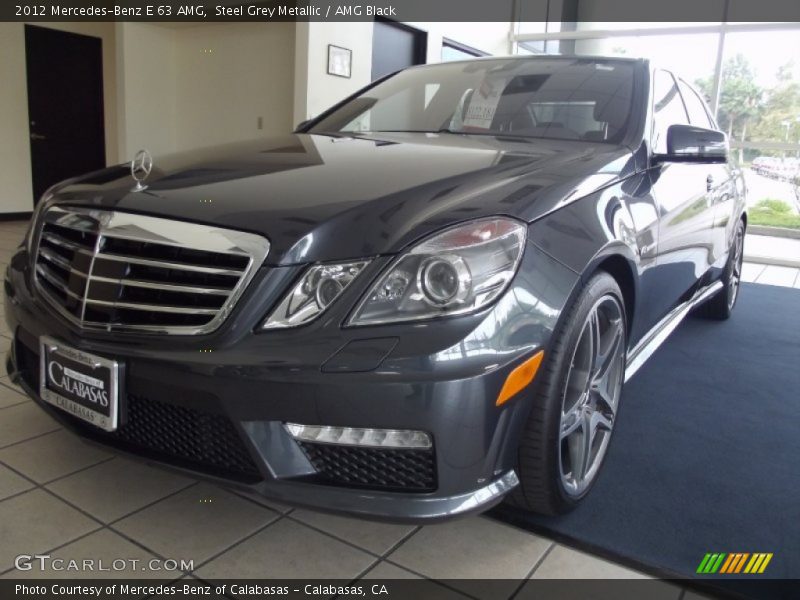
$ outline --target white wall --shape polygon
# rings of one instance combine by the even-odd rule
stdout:
[[[176,30],[177,67],[176,80],[176,148],[180,150],[289,132],[293,125],[294,83],[294,23],[262,23],[212,24]]]
[[[372,22],[304,22],[297,22],[296,27],[295,56],[295,95],[294,118],[295,124],[306,119],[316,116],[334,104],[371,82],[372,54]],[[329,43],[352,50],[352,71],[350,79],[327,74],[327,54]]]
[[[130,161],[139,149],[146,148],[154,154],[174,152],[176,139],[175,126],[176,109],[175,94],[175,81],[177,72],[174,30],[165,27],[148,24],[126,22],[116,24],[118,42],[116,62],[119,82],[119,162]]]
[[[0,212],[16,212],[32,210],[32,190],[30,156],[24,44],[24,29],[19,23],[0,23],[0,81],[5,82],[0,88],[0,131],[3,135],[0,139]]]
[[[0,213],[31,211],[33,206],[30,154],[24,23],[0,22],[0,129]],[[116,162],[118,149],[116,89],[117,85],[115,65],[115,28],[113,23],[36,23],[41,26],[102,38],[105,113],[106,159],[108,163]]]
[[[294,62],[294,25],[289,23],[264,23],[210,24],[176,27],[165,24],[122,23],[117,26],[122,30],[118,64],[122,75],[121,119],[122,138],[121,153],[127,161],[139,148],[148,148],[154,155],[205,146],[255,138],[264,135],[288,131],[292,126]]]

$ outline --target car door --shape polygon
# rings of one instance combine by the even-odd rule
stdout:
[[[709,165],[686,162],[659,161],[650,165],[649,172],[652,188],[659,214],[659,231],[657,256],[651,295],[652,309],[658,317],[663,316],[682,299],[690,294],[715,260],[715,253],[712,232],[714,220],[714,207],[708,185]],[[651,138],[651,154],[667,154],[667,129],[674,124],[691,124],[676,80],[670,72],[656,69],[653,81],[653,118]]]
[[[708,196],[710,202],[713,206],[713,219],[711,233],[713,244],[713,256],[711,262],[718,269],[723,269],[733,233],[733,228],[736,222],[735,215],[738,193],[736,182],[736,170],[731,163],[702,164],[706,172]],[[720,130],[711,116],[704,102],[696,91],[684,81],[679,79],[678,84],[687,109],[691,124],[699,127]]]

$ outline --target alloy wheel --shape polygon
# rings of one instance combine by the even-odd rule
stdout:
[[[559,434],[559,466],[561,481],[565,492],[572,497],[580,497],[586,492],[597,475],[607,449],[617,413],[624,375],[626,342],[624,312],[619,300],[611,294],[606,294],[596,301],[584,322],[567,375],[563,396]]]
[[[737,231],[734,243],[732,268],[728,283],[729,289],[728,297],[729,309],[732,309],[736,301],[740,285],[743,260],[743,248],[744,232],[740,227]]]

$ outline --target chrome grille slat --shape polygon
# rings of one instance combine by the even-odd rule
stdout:
[[[215,295],[228,296],[231,291],[227,289],[208,287],[197,287],[137,280],[124,278],[118,279],[92,275],[90,280],[106,283],[113,283],[125,286],[138,287],[185,293],[191,293]]]
[[[242,276],[243,271],[231,269],[226,269],[210,267],[204,267],[190,264],[180,263],[174,263],[113,254],[108,254],[100,252],[94,257],[99,260],[109,260],[158,268],[186,270],[218,275]]]
[[[103,240],[102,236],[98,232],[94,244],[91,258],[88,270],[90,276],[91,276],[97,256],[100,250]],[[84,293],[81,309],[80,318],[81,323],[86,321],[87,299],[90,292],[90,284],[88,281]]]
[[[64,258],[44,248],[40,248],[39,253],[40,256],[69,272],[87,278],[89,273],[76,269],[71,266],[70,262]]]
[[[81,208],[51,207],[44,211],[35,225],[34,278],[39,294],[66,319],[84,329],[134,331],[150,333],[195,335],[212,332],[224,321],[268,254],[270,242],[261,236],[216,227],[120,212]]]
[[[92,250],[78,244],[51,232],[42,232],[42,237],[48,242],[67,249],[83,253],[89,256],[92,256]]]
[[[110,240],[116,240],[138,242],[142,240],[134,235],[123,235],[116,233],[114,234],[104,233],[102,238]],[[176,247],[181,248],[185,248],[181,244],[177,244],[166,241],[158,241],[159,245]],[[244,257],[250,257],[246,252],[227,252],[227,254]],[[77,228],[76,231],[80,231]]]
[[[218,309],[207,309],[191,307],[164,306],[152,305],[137,303],[113,302],[104,301],[87,298],[85,302],[89,305],[144,311],[183,314],[207,314],[212,315],[217,313]]]
[[[83,302],[83,297],[71,291],[66,284],[42,265],[37,265],[36,272],[43,277],[52,285],[67,295],[79,301]]]

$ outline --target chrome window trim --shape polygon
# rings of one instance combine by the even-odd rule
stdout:
[[[201,335],[213,332],[225,321],[265,260],[269,252],[270,242],[264,237],[256,234],[171,219],[117,211],[78,207],[51,206],[40,213],[38,221],[33,224],[34,239],[31,249],[31,261],[34,286],[40,297],[62,317],[82,330],[115,332],[122,331],[156,334],[177,335]],[[41,285],[37,273],[37,265],[42,229],[46,223],[55,223],[72,217],[75,222],[69,224],[69,228],[98,235],[93,253],[80,249],[92,257],[83,297],[82,316],[85,310],[90,282],[104,278],[92,275],[94,262],[100,251],[100,243],[103,238],[116,238],[247,257],[248,261],[241,273],[238,280],[214,318],[204,325],[188,326],[114,324],[86,321],[72,314]],[[88,221],[85,227],[80,227],[79,216],[85,216],[98,223],[96,228]],[[185,286],[188,292],[195,291],[192,286]],[[239,269],[231,269],[231,273],[238,273]],[[204,270],[199,264],[196,270]]]

